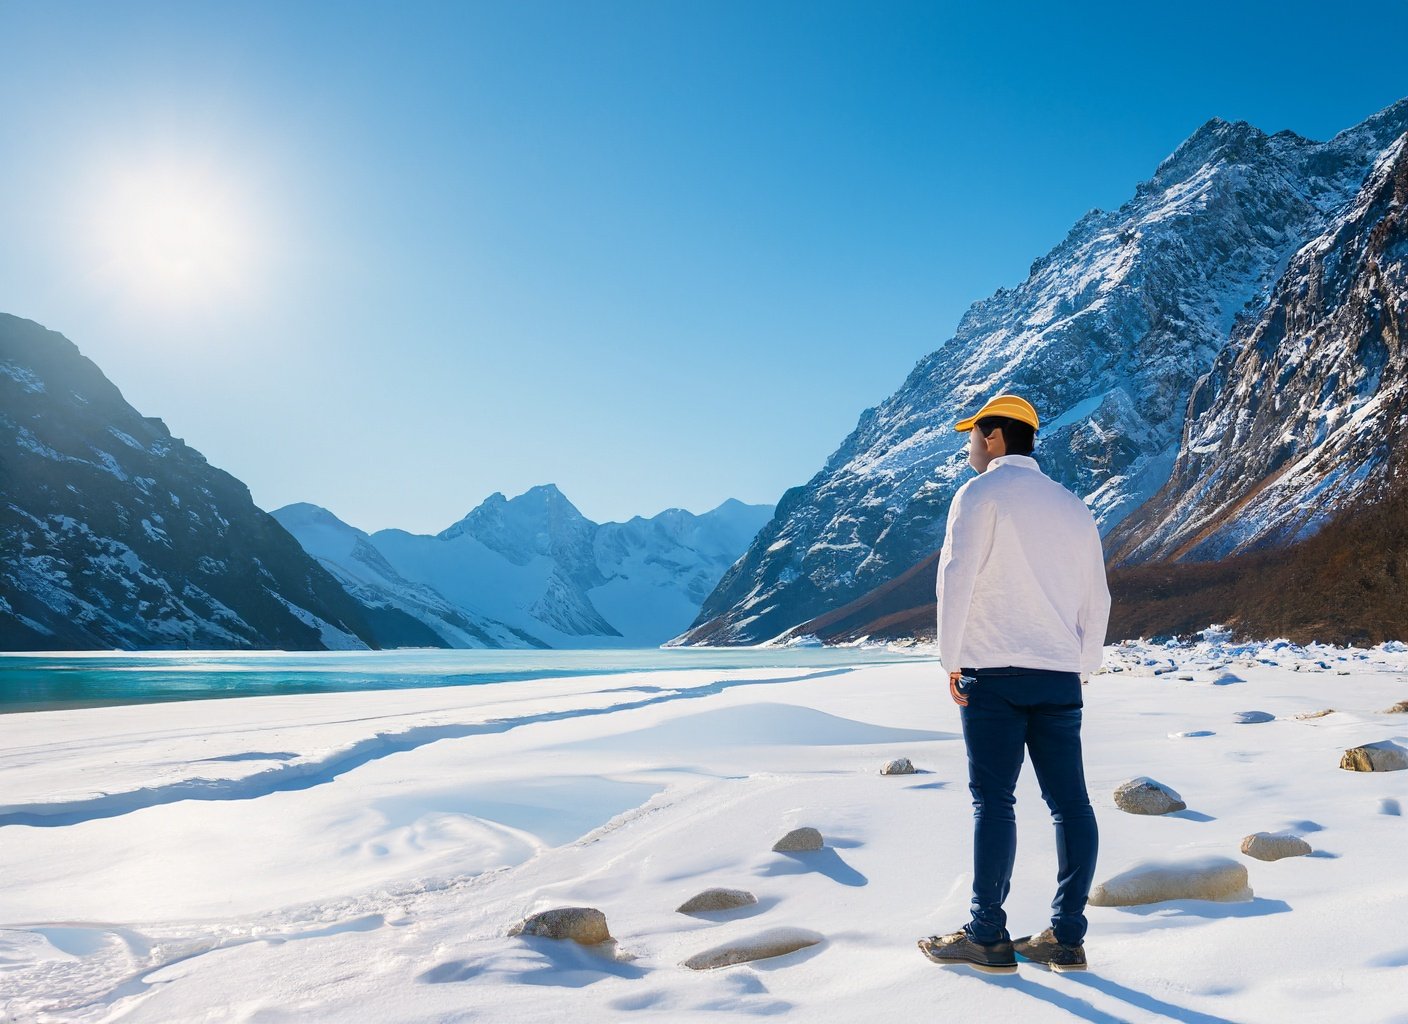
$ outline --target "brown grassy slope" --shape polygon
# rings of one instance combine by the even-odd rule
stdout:
[[[1408,474],[1401,473],[1384,500],[1340,513],[1311,538],[1279,550],[1257,552],[1214,563],[1168,563],[1111,570],[1112,609],[1109,636],[1111,642],[1125,637],[1186,634],[1215,622],[1227,624],[1240,639],[1285,637],[1299,643],[1314,641],[1364,645],[1408,638]]]
[[[1113,602],[1107,642],[1136,637],[1185,636],[1215,623],[1228,625],[1238,639],[1286,638],[1301,643],[1316,641],[1369,646],[1390,639],[1408,640],[1408,472],[1402,472],[1384,500],[1345,512],[1328,522],[1315,536],[1284,549],[1251,553],[1216,563],[1163,563],[1110,570],[1108,577]],[[937,551],[898,578],[844,606],[792,629],[794,635],[815,634],[831,644],[861,638],[934,640],[935,630],[934,579],[938,557]]]

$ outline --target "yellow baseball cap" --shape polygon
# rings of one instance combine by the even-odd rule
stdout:
[[[972,429],[977,421],[988,416],[1004,416],[1029,424],[1035,429],[1039,428],[1039,421],[1035,408],[1026,400],[1016,395],[1002,394],[990,399],[979,412],[955,423],[955,431],[966,432]]]

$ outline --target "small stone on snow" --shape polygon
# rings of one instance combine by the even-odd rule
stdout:
[[[710,888],[699,893],[677,908],[677,912],[686,914],[733,909],[758,903],[755,895],[745,890],[724,888]]]
[[[1129,813],[1148,815],[1159,815],[1186,809],[1186,804],[1177,792],[1150,778],[1141,776],[1127,781],[1115,789],[1114,798],[1117,807]]]
[[[820,832],[815,827],[801,827],[791,831],[776,842],[772,848],[776,852],[791,852],[819,850],[823,848],[823,839]]]
[[[694,970],[705,970],[784,955],[821,942],[824,937],[817,933],[794,928],[775,928],[755,935],[734,940],[703,951],[685,960],[682,965]]]
[[[1259,832],[1247,836],[1243,839],[1240,848],[1242,853],[1262,861],[1273,861],[1289,857],[1308,855],[1313,850],[1300,836]]]
[[[548,910],[531,916],[510,929],[509,936],[533,935],[556,939],[569,939],[584,945],[591,945],[611,940],[604,914],[595,908],[577,907],[565,907]]]

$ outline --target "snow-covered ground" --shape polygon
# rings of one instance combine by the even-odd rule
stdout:
[[[1099,881],[1147,861],[1221,854],[1245,862],[1255,898],[1238,904],[1189,901],[1090,910],[1089,974],[1053,975],[1027,964],[1015,976],[989,976],[927,962],[914,940],[964,922],[971,878],[971,810],[958,717],[934,660],[830,669],[684,670],[434,689],[262,697],[0,716],[0,1021],[679,1021],[768,1014],[808,1021],[933,1020],[937,1012],[974,1021],[1408,1021],[1408,771],[1357,774],[1337,767],[1343,749],[1385,739],[1408,745],[1408,715],[1384,712],[1408,696],[1408,648],[1396,643],[1366,651],[1273,644],[1239,647],[1209,638],[1196,646],[1114,645],[1086,691],[1086,770],[1101,830]],[[1052,826],[1028,768],[1018,789],[1019,852],[1008,912],[1014,935],[1046,926],[1055,873]],[[699,972],[679,964],[707,947],[780,927],[817,933],[821,942],[779,958]],[[506,935],[527,914],[558,906],[593,906],[605,912],[615,947]],[[1116,785],[1143,774],[1178,790],[1189,809],[1168,816],[1132,816],[1113,806]],[[1267,864],[1238,853],[1244,835],[1283,830],[1305,837],[1314,853]],[[686,917],[674,908],[711,885],[751,890],[759,902],[741,910]],[[827,847],[811,854],[772,853],[774,840],[804,824],[820,829]],[[882,777],[881,764],[907,755],[921,773]],[[1262,724],[1237,724],[1238,711],[1274,714]]]

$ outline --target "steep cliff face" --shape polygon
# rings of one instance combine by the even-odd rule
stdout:
[[[1357,196],[1323,231],[1295,254],[1260,316],[1241,327],[1193,391],[1178,456],[1167,484],[1107,537],[1112,565],[1164,560],[1209,561],[1261,548],[1284,546],[1315,534],[1330,517],[1350,506],[1375,503],[1384,495],[1395,462],[1408,458],[1408,182],[1408,136],[1404,134],[1382,154]]]
[[[0,314],[0,649],[203,648],[342,649],[421,643],[433,636],[408,616],[362,607],[269,515],[255,506],[246,487],[171,434],[160,419],[141,416],[71,341],[30,321]]]
[[[692,625],[675,643],[755,643],[853,600],[911,568],[940,545],[949,500],[969,474],[964,443],[951,424],[997,391],[1017,391],[1032,400],[1044,418],[1036,455],[1047,473],[1086,499],[1106,535],[1167,482],[1180,447],[1189,395],[1226,346],[1239,315],[1255,316],[1296,250],[1326,229],[1358,192],[1383,151],[1408,128],[1407,99],[1321,144],[1284,131],[1270,136],[1243,122],[1209,121],[1177,149],[1117,212],[1090,211],[1055,249],[1034,263],[1028,280],[970,307],[952,339],[921,361],[892,398],[862,414],[856,428],[809,483],[789,490],[744,557],[726,573]]]

